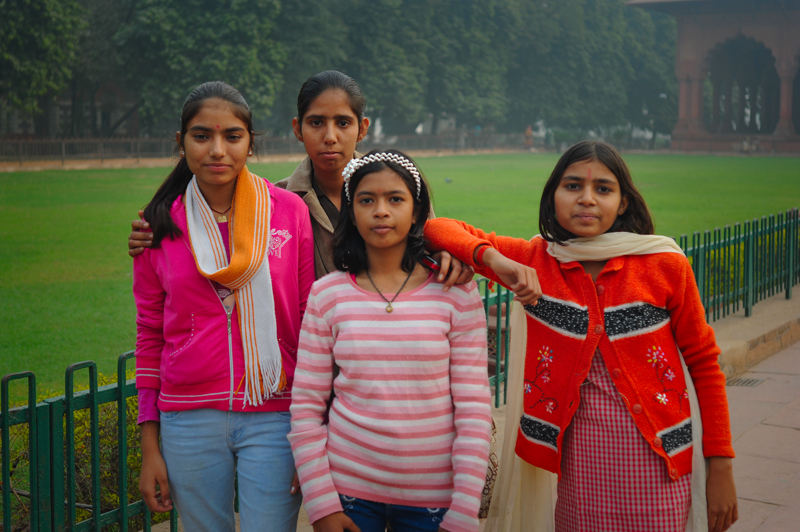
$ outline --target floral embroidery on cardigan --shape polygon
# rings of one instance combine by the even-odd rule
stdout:
[[[676,374],[670,365],[666,364],[666,355],[661,347],[654,346],[647,349],[647,361],[655,370],[656,376],[662,387],[662,391],[654,393],[653,397],[655,401],[662,405],[667,405],[669,402],[669,395],[674,393],[677,398],[679,405],[682,406],[683,399],[688,397],[688,392],[685,390],[682,392],[676,389],[667,387],[676,378]]]
[[[558,401],[553,397],[546,396],[543,388],[538,385],[538,380],[545,384],[549,383],[551,379],[551,373],[550,366],[554,360],[553,350],[547,346],[543,346],[539,351],[537,359],[537,364],[534,378],[531,380],[525,378],[524,385],[524,394],[534,393],[534,389],[538,390],[540,396],[537,401],[529,403],[526,408],[531,410],[541,403],[545,403],[545,409],[548,413],[552,413],[558,406]]]

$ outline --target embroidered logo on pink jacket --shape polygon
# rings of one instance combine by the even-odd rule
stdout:
[[[292,237],[288,230],[284,229],[281,230],[272,228],[270,231],[269,250],[268,251],[269,255],[276,256],[277,258],[281,258],[281,249]]]

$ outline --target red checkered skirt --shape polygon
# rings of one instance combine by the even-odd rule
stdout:
[[[598,350],[593,359],[591,369],[581,389],[581,404],[565,433],[555,518],[555,532],[684,532],[691,502],[691,473],[674,481],[670,479],[665,462],[650,447],[636,426],[613,382]]]

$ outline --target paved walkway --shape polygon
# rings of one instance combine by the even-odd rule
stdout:
[[[727,388],[730,407],[734,449],[737,456],[734,462],[734,472],[739,500],[739,521],[731,528],[731,532],[797,532],[800,528],[800,343],[796,343],[760,363],[741,375],[743,379],[764,380],[755,386],[731,386]]]

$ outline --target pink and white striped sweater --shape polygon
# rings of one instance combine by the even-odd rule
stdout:
[[[333,272],[313,284],[301,330],[292,401],[292,429],[289,435],[309,517],[313,522],[342,509],[338,494],[383,503],[432,508],[450,508],[440,527],[452,532],[476,532],[479,524],[477,517],[488,460],[491,419],[484,310],[475,283],[455,287],[445,293],[432,276],[420,286],[397,296],[392,314],[386,313],[386,302],[377,294],[361,289],[346,272]],[[325,418],[332,387],[336,392],[325,426]],[[339,367],[339,374],[333,378],[334,363]]]

